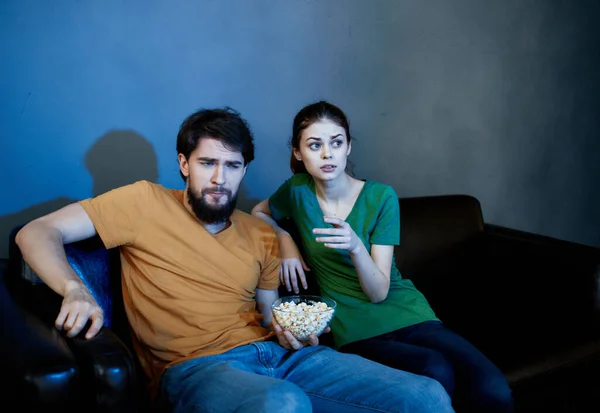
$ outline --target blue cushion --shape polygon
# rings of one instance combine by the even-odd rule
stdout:
[[[65,245],[65,251],[68,262],[76,273],[82,280],[98,303],[104,312],[104,326],[109,328],[112,327],[113,317],[112,295],[110,273],[110,258],[109,251],[103,247],[94,245],[86,240],[79,242]],[[25,261],[21,259],[22,265],[21,272],[21,276],[32,284],[39,284],[43,282]]]

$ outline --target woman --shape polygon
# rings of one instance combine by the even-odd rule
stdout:
[[[298,281],[307,289],[304,270],[313,270],[322,295],[337,300],[337,311],[332,324],[333,341],[340,351],[354,353],[389,366],[436,379],[444,386],[450,396],[469,411],[490,413],[513,411],[510,389],[501,371],[469,342],[444,326],[434,313],[426,299],[409,280],[402,278],[394,262],[393,247],[399,244],[400,223],[398,197],[392,187],[373,181],[358,180],[346,173],[347,158],[352,148],[348,121],[342,110],[327,102],[322,101],[306,106],[296,116],[293,123],[291,169],[294,175],[280,186],[274,194],[254,207],[252,213],[270,223],[277,232],[282,256],[281,282],[291,291],[299,292]],[[289,234],[275,223],[283,218],[292,218],[298,229],[308,266],[304,263],[297,247]]]

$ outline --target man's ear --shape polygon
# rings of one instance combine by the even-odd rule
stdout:
[[[180,170],[183,175],[187,178],[189,175],[189,165],[188,161],[184,155],[180,153],[179,155],[178,153],[178,161],[180,166]]]

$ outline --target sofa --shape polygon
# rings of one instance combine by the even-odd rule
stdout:
[[[479,200],[469,194],[399,198],[401,217],[401,245],[395,250],[395,259],[403,276],[411,279],[426,296],[439,318],[448,326],[469,340],[501,368],[513,390],[517,412],[587,412],[590,404],[600,405],[595,389],[600,383],[600,249],[485,223]],[[40,411],[153,412],[145,391],[146,382],[131,349],[128,326],[120,294],[120,270],[118,250],[105,250],[98,237],[65,246],[69,262],[90,288],[107,315],[105,324],[98,336],[90,340],[80,337],[68,338],[54,328],[53,324],[62,299],[40,281],[23,260],[14,240],[18,227],[11,234],[9,259],[1,282],[3,346],[0,361],[8,385],[3,388],[2,401],[17,400],[21,409]],[[314,280],[309,279],[309,293],[319,293]],[[284,225],[294,234],[293,224],[284,221]],[[331,340],[324,334],[321,341],[327,345]],[[289,294],[280,287],[280,295]]]

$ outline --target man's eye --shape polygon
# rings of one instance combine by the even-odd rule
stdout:
[[[229,168],[234,169],[239,169],[241,165],[237,164],[231,164],[230,163]]]
[[[211,166],[215,163],[211,162],[201,162],[201,165],[206,166]]]

